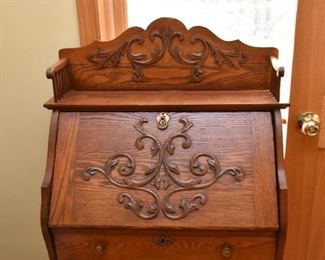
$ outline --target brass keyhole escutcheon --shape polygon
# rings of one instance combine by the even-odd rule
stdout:
[[[226,245],[225,245],[222,250],[222,255],[227,258],[231,256],[231,250],[230,246]]]
[[[157,117],[157,125],[159,129],[163,130],[167,128],[168,127],[169,117],[167,113],[163,112],[161,112]]]
[[[154,243],[160,246],[165,246],[172,243],[174,241],[170,238],[165,236],[158,236],[160,237],[156,237],[153,239]]]
[[[98,256],[103,254],[103,249],[101,245],[97,245],[95,248],[95,254]]]
[[[320,129],[319,130],[320,119],[319,115],[311,112],[306,112],[299,115],[298,120],[299,129],[302,134],[309,136],[314,136],[318,134]]]

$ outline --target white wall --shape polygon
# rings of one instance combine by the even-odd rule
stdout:
[[[49,121],[51,113],[42,107],[43,103],[52,96],[51,82],[45,76],[46,68],[57,60],[57,51],[63,47],[75,47],[79,46],[78,30],[75,0],[0,0],[0,13],[1,39],[0,62],[1,66],[0,83],[0,154],[0,259],[7,260],[40,260],[48,258],[40,227],[40,187],[44,173],[46,158]]]

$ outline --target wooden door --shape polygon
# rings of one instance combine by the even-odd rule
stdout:
[[[289,216],[288,223],[288,232],[285,259],[292,260],[325,260],[325,254],[325,18],[325,0],[301,0],[298,4],[292,81],[291,96],[291,106],[289,116],[286,162],[288,185]],[[299,133],[297,126],[297,118],[299,114],[307,111],[311,111],[320,115],[322,122],[320,133],[314,137],[305,136]]]

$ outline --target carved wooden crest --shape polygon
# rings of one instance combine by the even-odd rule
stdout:
[[[258,89],[268,89],[272,73],[272,65],[270,61],[271,56],[277,57],[277,50],[273,48],[259,48],[247,45],[238,40],[232,41],[225,41],[219,38],[206,28],[198,26],[188,29],[180,21],[170,18],[161,18],[154,21],[145,29],[134,27],[128,29],[119,36],[111,41],[104,42],[96,41],[88,46],[72,49],[62,49],[59,53],[60,59],[66,59],[70,77],[69,81],[70,89],[83,91],[138,90],[231,90],[239,88],[243,90]]]
[[[218,68],[226,64],[239,70],[241,63],[245,61],[246,57],[238,45],[234,45],[231,49],[226,49],[212,41],[204,35],[199,33],[191,34],[187,39],[191,45],[198,43],[196,49],[190,51],[175,44],[175,42],[182,43],[185,39],[184,34],[182,30],[178,30],[172,25],[167,25],[153,31],[149,30],[147,36],[150,42],[154,45],[150,54],[146,54],[139,52],[132,51],[132,46],[135,44],[143,45],[146,40],[144,34],[134,34],[123,40],[117,48],[111,50],[97,49],[96,53],[88,55],[88,59],[95,65],[96,69],[102,69],[110,66],[115,67],[119,65],[122,56],[125,56],[133,68],[133,81],[138,82],[144,81],[144,68],[152,66],[161,60],[167,52],[174,60],[180,64],[188,65],[191,72],[189,82],[198,82],[202,80],[204,73],[203,66],[210,55]],[[156,38],[161,42],[158,44],[154,44]]]

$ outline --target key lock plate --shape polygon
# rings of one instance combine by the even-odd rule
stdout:
[[[169,115],[165,112],[161,112],[157,117],[157,127],[162,130],[166,129],[168,126],[169,119]]]

